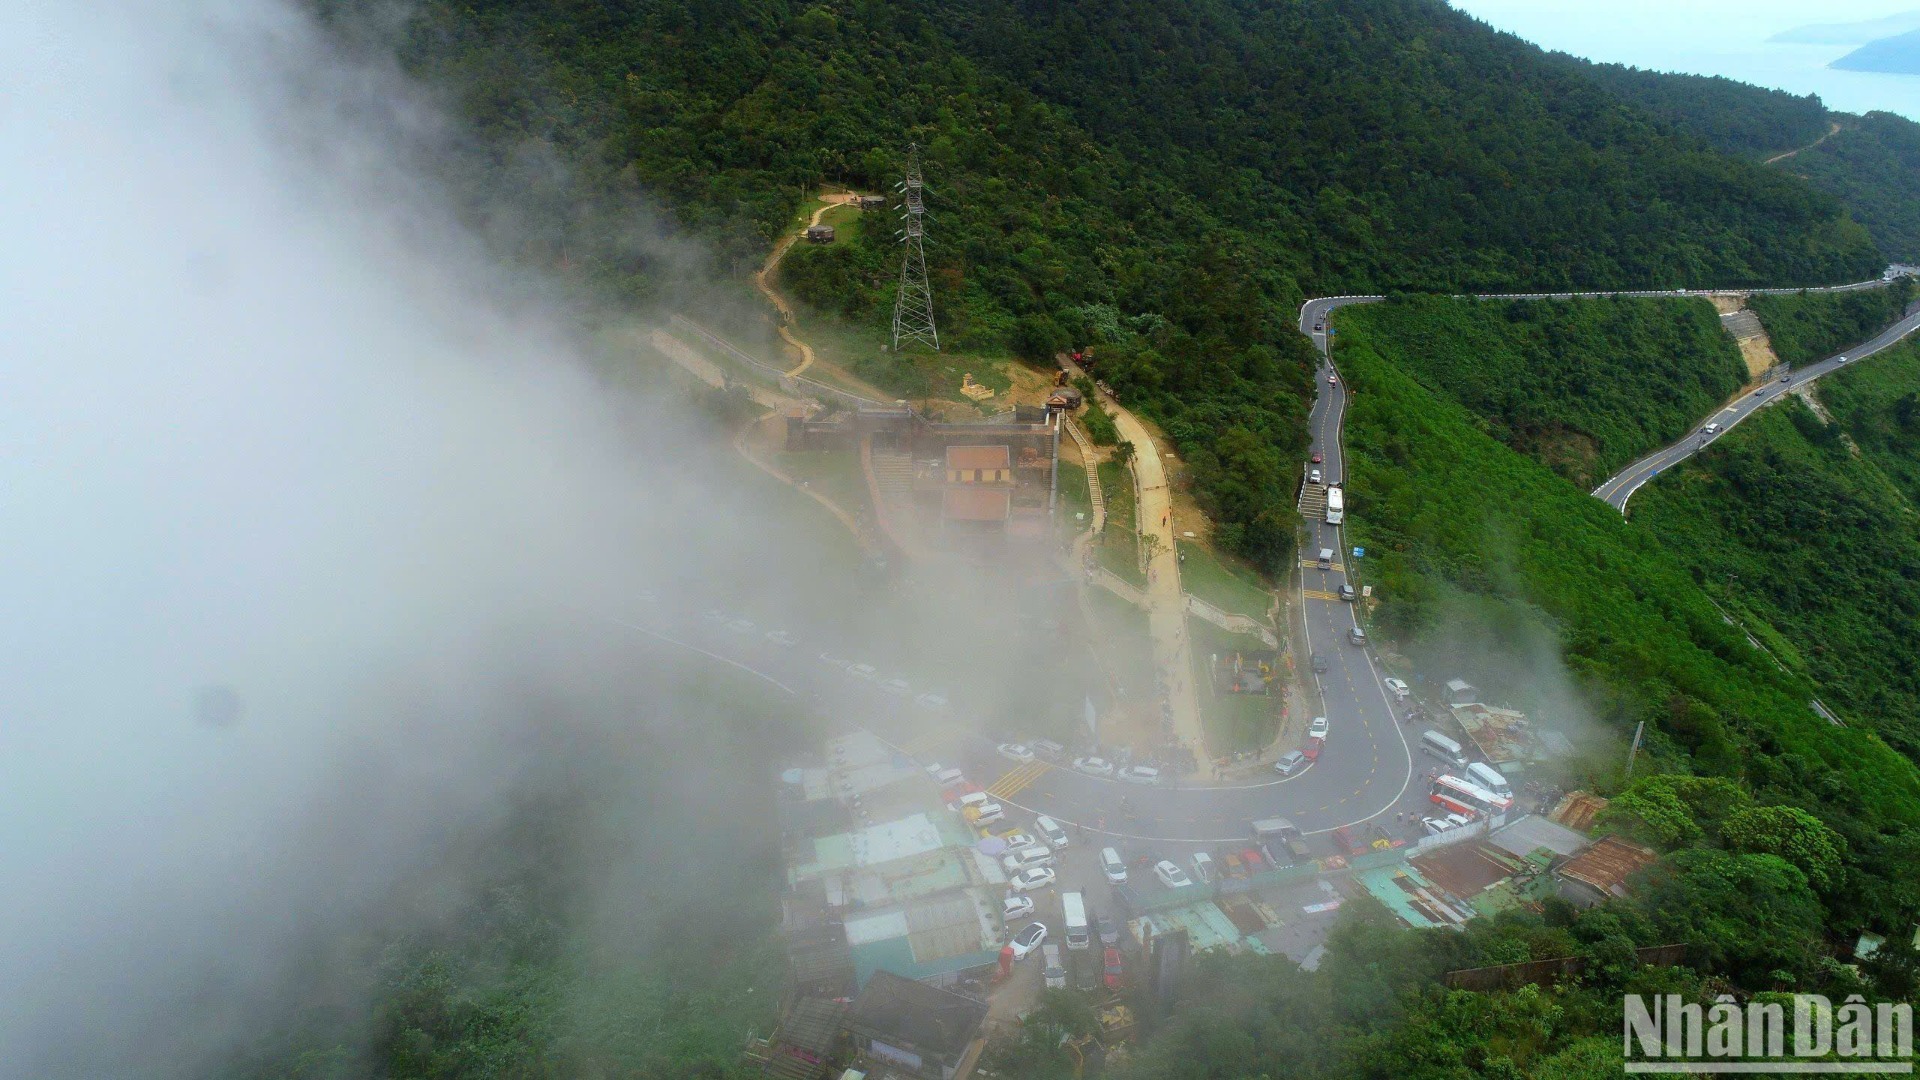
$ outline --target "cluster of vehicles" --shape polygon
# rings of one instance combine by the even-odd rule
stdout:
[[[1421,819],[1422,827],[1431,835],[1468,825],[1482,816],[1505,813],[1514,803],[1511,783],[1488,763],[1469,760],[1460,742],[1437,731],[1428,730],[1422,733],[1419,742],[1421,752],[1440,761],[1449,771],[1433,780],[1429,789],[1429,799],[1438,808],[1436,813]]]

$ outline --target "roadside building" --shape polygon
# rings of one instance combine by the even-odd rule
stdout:
[[[1609,899],[1629,895],[1627,883],[1631,875],[1653,864],[1659,858],[1654,850],[1610,835],[1553,870],[1560,896],[1577,907],[1590,907]]]
[[[1006,444],[992,445],[955,445],[947,447],[945,455],[946,481],[952,485],[1012,485],[1014,481],[1010,449]]]
[[[1445,684],[1448,705],[1465,704],[1476,700],[1479,695],[1478,689],[1463,679],[1455,678]]]
[[[874,973],[848,1011],[843,1024],[856,1052],[921,1080],[951,1080],[976,1057],[988,1008],[986,1002],[884,971]]]
[[[761,1075],[786,1080],[822,1080],[829,1075],[844,1039],[843,1028],[846,1006],[834,1000],[819,998],[805,998],[796,1002],[785,1012],[773,1034],[763,1044],[749,1047],[749,1057],[762,1063]]]
[[[835,227],[827,225],[814,225],[807,228],[804,235],[806,240],[811,243],[822,244],[829,244],[835,241]]]

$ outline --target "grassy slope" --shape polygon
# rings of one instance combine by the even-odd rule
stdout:
[[[1714,610],[1681,562],[1608,507],[1483,433],[1467,410],[1427,390],[1386,358],[1403,352],[1363,331],[1342,336],[1341,360],[1357,392],[1348,421],[1350,524],[1384,593],[1377,625],[1392,638],[1415,640],[1465,630],[1481,651],[1497,651],[1530,625],[1550,627],[1579,696],[1606,730],[1621,734],[1636,720],[1647,720],[1659,757],[1706,772],[1739,776],[1764,793],[1805,806],[1861,842],[1884,823],[1920,820],[1920,780],[1912,766],[1867,732],[1832,728],[1808,710],[1809,684],[1778,671]],[[1449,597],[1465,595],[1471,606],[1450,606]]]
[[[1397,363],[1428,388],[1462,403],[1501,443],[1545,463],[1578,486],[1588,488],[1647,451],[1671,441],[1738,389],[1746,372],[1735,344],[1720,328],[1714,309],[1703,300],[1629,299],[1569,303],[1550,301],[1472,302],[1436,297],[1418,297],[1346,310],[1338,316],[1344,330],[1419,346],[1396,351]]]
[[[1766,327],[1777,356],[1791,365],[1816,361],[1864,341],[1899,318],[1913,297],[1914,286],[1905,278],[1888,288],[1842,293],[1810,293],[1753,296],[1748,302],[1749,308],[1758,314]]]
[[[1869,461],[1890,478],[1912,506],[1920,506],[1920,422],[1920,342],[1910,341],[1820,381],[1819,397]]]
[[[1920,521],[1894,485],[1870,460],[1852,454],[1836,426],[1823,425],[1807,406],[1793,402],[1766,410],[1704,455],[1669,473],[1638,495],[1634,521],[1709,589],[1782,631],[1805,659],[1804,673],[1820,685],[1824,700],[1852,722],[1871,727],[1910,757],[1920,758]]]

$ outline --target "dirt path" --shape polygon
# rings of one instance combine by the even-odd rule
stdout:
[[[1149,546],[1147,604],[1157,674],[1170,708],[1174,737],[1191,748],[1198,763],[1208,759],[1193,673],[1191,645],[1186,626],[1186,609],[1170,516],[1171,498],[1161,452],[1144,425],[1132,413],[1109,400],[1104,403],[1113,414],[1119,433],[1134,449],[1132,461],[1139,487],[1137,517],[1139,529]]]
[[[1827,133],[1808,145],[1792,150],[1787,151],[1766,159],[1763,164],[1770,165],[1790,158],[1806,150],[1812,149],[1823,143],[1842,130],[1841,125],[1836,122],[1830,122],[1830,127]]]
[[[789,325],[794,317],[791,304],[773,285],[773,279],[782,258],[804,232],[804,228],[784,236],[770,254],[762,268],[754,274],[753,280],[755,285],[780,314],[778,331],[782,338],[801,354],[801,362],[786,373],[789,375],[800,375],[816,362],[813,348],[793,335]],[[825,204],[815,210],[806,228],[817,226],[825,214],[833,208],[852,202],[857,196],[851,192],[822,194],[819,198]]]

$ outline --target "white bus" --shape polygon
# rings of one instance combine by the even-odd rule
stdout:
[[[1471,815],[1505,813],[1512,805],[1512,799],[1502,797],[1475,784],[1451,775],[1443,775],[1434,781],[1430,791],[1430,801],[1455,812]]]
[[[1338,524],[1342,523],[1344,515],[1343,494],[1341,488],[1336,486],[1327,488],[1325,519],[1328,524]]]

